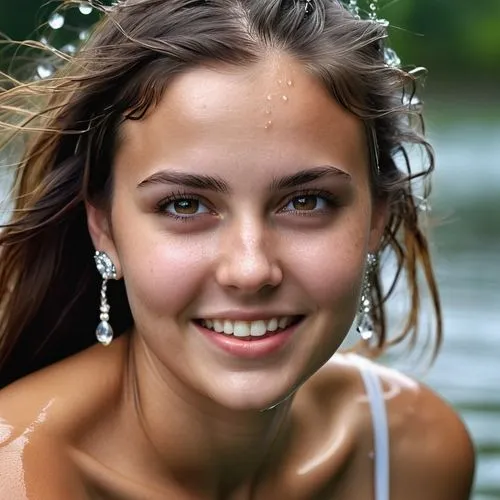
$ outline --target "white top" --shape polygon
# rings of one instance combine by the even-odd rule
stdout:
[[[374,500],[390,500],[390,470],[389,447],[389,436],[387,418],[387,414],[381,381],[373,369],[370,362],[357,356],[352,356],[359,368],[364,383],[367,396],[369,401],[372,419],[374,442]]]

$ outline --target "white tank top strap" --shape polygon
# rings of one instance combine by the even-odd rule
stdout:
[[[352,356],[360,370],[369,402],[371,411],[374,440],[374,480],[375,500],[390,500],[390,469],[389,446],[389,433],[388,428],[387,413],[381,381],[371,366],[371,362],[358,356]]]

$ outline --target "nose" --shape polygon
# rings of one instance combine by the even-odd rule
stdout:
[[[221,286],[243,293],[250,294],[258,292],[263,289],[277,286],[283,281],[283,274],[282,269],[276,256],[277,250],[269,231],[266,231],[262,224],[247,220],[235,225],[227,230],[222,236],[220,243],[220,257],[216,273],[216,279]]]

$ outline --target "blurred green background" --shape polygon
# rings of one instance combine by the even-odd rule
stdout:
[[[432,200],[433,208],[430,226],[437,277],[441,288],[445,323],[445,340],[439,359],[423,380],[446,398],[459,410],[472,433],[478,450],[478,463],[474,500],[500,500],[500,114],[500,0],[380,0],[379,16],[391,22],[390,40],[405,65],[425,66],[429,71],[424,93],[428,134],[436,150],[437,163]],[[0,33],[17,40],[41,36],[36,28],[43,24],[59,2],[42,3],[38,0],[0,0]],[[85,15],[77,13],[71,25],[77,29],[72,31],[66,26],[55,34],[59,39],[59,46],[78,37],[78,27],[89,23],[95,14]],[[4,48],[0,54],[0,69],[13,68],[25,62],[19,53],[13,58],[13,53]]]

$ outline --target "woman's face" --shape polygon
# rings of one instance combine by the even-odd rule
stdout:
[[[342,109],[298,62],[276,54],[251,67],[196,68],[175,78],[161,101],[143,121],[128,121],[123,127],[115,168],[111,236],[92,210],[89,215],[91,231],[97,248],[108,252],[116,262],[125,281],[137,335],[158,370],[187,389],[233,409],[263,409],[283,399],[332,356],[344,338],[354,318],[367,251],[376,249],[385,214],[373,207],[369,189],[366,140],[362,123]]]

